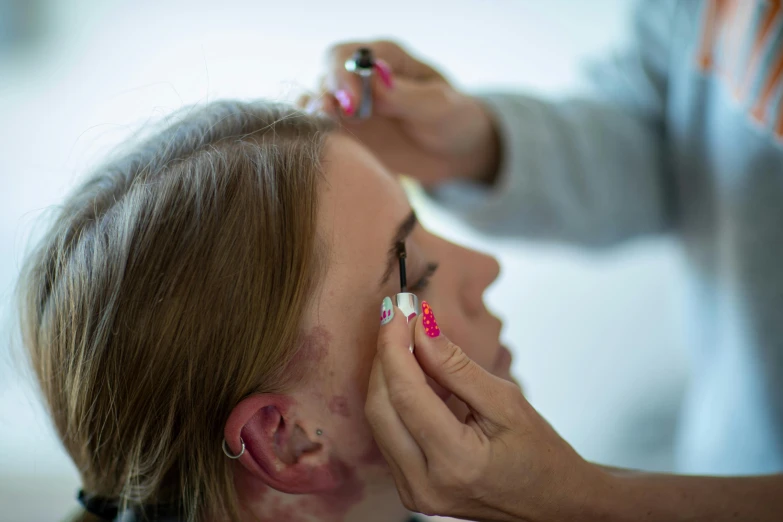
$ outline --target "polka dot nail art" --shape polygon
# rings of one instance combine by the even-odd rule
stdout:
[[[434,315],[430,306],[426,301],[422,301],[422,307],[423,325],[425,329],[425,333],[431,338],[439,337],[440,332],[439,327],[435,319]]]
[[[380,315],[380,322],[382,326],[388,323],[393,319],[394,313],[394,309],[392,304],[392,300],[388,297],[385,297],[382,303]]]

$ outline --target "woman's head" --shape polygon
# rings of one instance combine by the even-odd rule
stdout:
[[[269,104],[224,102],[180,112],[165,128],[134,148],[133,152],[102,168],[65,201],[51,230],[29,260],[21,286],[25,342],[57,430],[81,474],[86,492],[138,504],[177,504],[195,521],[250,513],[280,517],[302,509],[337,520],[372,492],[367,484],[391,481],[363,417],[363,403],[378,330],[378,309],[383,297],[397,292],[398,275],[388,256],[396,241],[407,235],[409,281],[415,284],[440,264],[428,287],[412,289],[432,303],[442,328],[480,363],[492,370],[498,353],[499,322],[484,309],[481,294],[498,273],[494,260],[445,242],[416,225],[400,183],[360,144],[333,130],[329,122]],[[229,460],[220,449],[223,438],[236,454],[243,440],[247,449],[238,461]],[[272,489],[299,496],[272,502]],[[508,377],[508,366],[493,369]]]
[[[180,112],[169,126],[135,148],[133,152],[103,167],[67,199],[52,228],[30,261],[23,285],[25,341],[56,428],[81,473],[86,492],[148,502],[166,502],[187,491],[187,506],[224,497],[229,467],[218,451],[227,412],[250,391],[279,392],[291,385],[291,373],[284,371],[295,347],[299,320],[321,266],[316,229],[317,193],[321,182],[320,159],[329,124],[268,104],[217,103]]]

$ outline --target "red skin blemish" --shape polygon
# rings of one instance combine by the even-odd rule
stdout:
[[[328,357],[330,344],[332,339],[332,335],[323,325],[318,325],[313,327],[305,334],[300,335],[297,351],[287,366],[287,371],[293,373],[295,376],[302,377],[306,369],[318,367],[318,363],[323,362]]]
[[[282,493],[268,486],[264,480],[239,466],[235,475],[241,502],[263,522],[308,522],[315,520],[322,522],[342,522],[350,510],[365,500],[365,483],[358,477],[356,468],[332,456],[320,469],[301,469],[307,476],[301,481],[295,479],[287,485],[293,491],[300,489],[301,493]],[[323,325],[317,325],[300,336],[297,349],[286,370],[295,378],[305,377],[310,369],[324,367],[320,364],[328,358],[332,335]],[[333,414],[348,418],[351,414],[347,397],[338,395],[329,399],[328,408]],[[332,490],[306,493],[297,486],[313,480],[313,474],[322,476],[325,484],[333,484]],[[272,443],[277,454],[281,445],[290,435],[291,426],[279,426]],[[359,464],[380,462],[385,463],[376,445],[373,441],[366,455]],[[248,451],[252,454],[260,454],[256,447],[258,441],[246,440]],[[283,418],[290,405],[284,402],[276,406]],[[273,414],[273,410],[259,412],[263,418]],[[275,424],[264,419],[264,424]]]
[[[343,396],[338,395],[331,398],[328,405],[330,412],[337,415],[347,418],[351,418],[351,412],[348,403],[347,399]]]
[[[326,522],[341,522],[350,509],[361,502],[364,498],[364,484],[357,476],[355,468],[343,462],[333,458],[330,464],[333,468],[335,472],[340,474],[343,478],[342,484],[334,491],[330,492],[314,497],[316,505],[314,513],[320,517]]]
[[[316,520],[320,522],[342,522],[350,510],[365,498],[365,487],[363,482],[358,479],[355,468],[333,457],[327,466],[331,468],[331,472],[341,478],[340,485],[333,491],[295,497],[279,497],[274,490],[265,486],[261,486],[254,499],[256,506],[256,511],[260,513],[260,522],[302,522]]]

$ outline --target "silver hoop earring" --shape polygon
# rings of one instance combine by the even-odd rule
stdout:
[[[240,452],[236,455],[232,455],[228,447],[225,439],[223,439],[222,446],[223,451],[225,455],[229,458],[234,460],[240,458],[244,454],[245,450],[245,444],[242,438],[240,436],[241,448]]]

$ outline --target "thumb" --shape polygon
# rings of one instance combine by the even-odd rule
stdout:
[[[505,418],[499,404],[506,395],[507,382],[486,371],[474,361],[457,345],[449,340],[440,330],[431,307],[427,302],[422,301],[422,315],[417,320],[414,340],[415,344],[415,355],[424,372],[440,385],[450,391],[469,406],[474,412],[491,421],[500,422]]]
[[[382,86],[379,81],[374,84],[374,92],[376,111],[382,116],[423,121],[436,121],[445,117],[454,105],[452,97],[456,93],[450,85],[442,79],[436,78],[423,80],[398,77],[394,80],[393,88]]]

